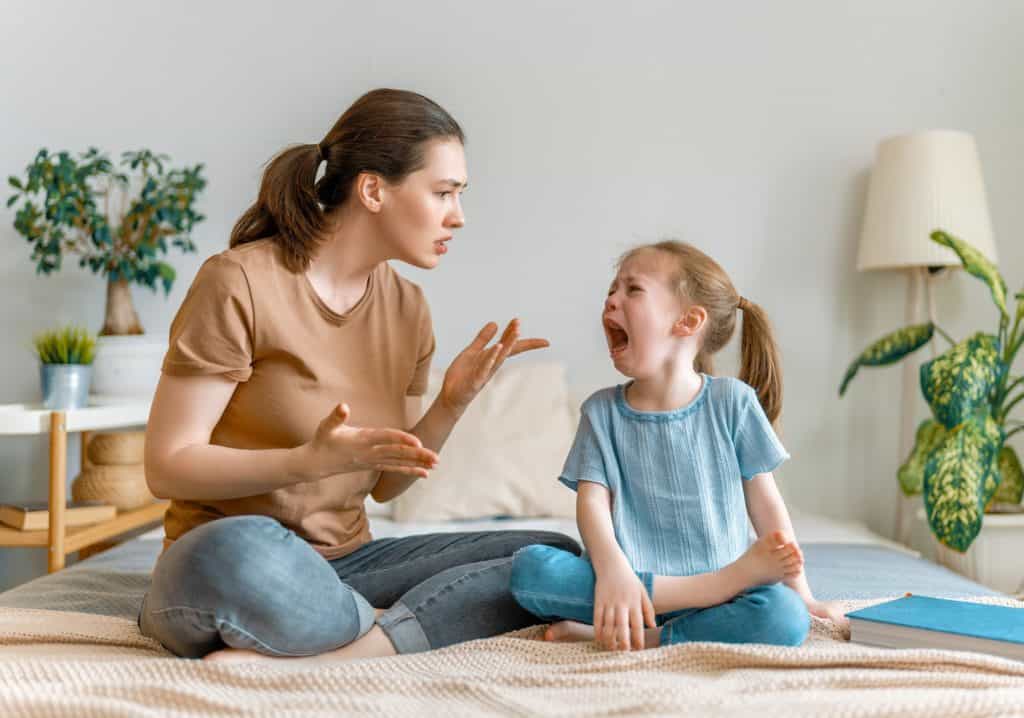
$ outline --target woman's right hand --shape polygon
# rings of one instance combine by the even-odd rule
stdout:
[[[622,565],[596,577],[593,623],[596,641],[607,650],[642,650],[644,646],[644,624],[652,628],[657,627],[653,604],[642,582],[628,566]]]
[[[419,438],[408,432],[387,428],[354,427],[345,424],[351,413],[347,404],[339,404],[329,415],[320,422],[312,439],[300,447],[305,474],[314,480],[337,474],[365,470],[395,472],[422,478],[437,464],[439,457],[435,452],[423,446]]]

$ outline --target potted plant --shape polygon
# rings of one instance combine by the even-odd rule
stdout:
[[[85,407],[88,402],[92,363],[95,355],[96,337],[84,329],[69,326],[41,333],[34,337],[33,344],[40,363],[40,380],[43,406],[48,409],[69,409]]]
[[[968,243],[937,230],[930,235],[932,240],[955,251],[967,272],[987,283],[999,316],[995,333],[978,332],[958,343],[932,322],[906,327],[885,336],[867,348],[849,367],[838,391],[842,397],[860,367],[888,365],[899,361],[929,342],[936,332],[951,345],[945,352],[920,366],[920,385],[933,416],[918,426],[914,449],[896,474],[901,489],[907,496],[922,495],[926,517],[936,539],[945,549],[939,557],[959,569],[973,565],[974,577],[986,583],[1000,582],[1016,590],[1024,577],[1024,566],[1014,578],[976,575],[983,570],[993,571],[997,569],[986,555],[973,562],[964,556],[981,532],[984,513],[1002,510],[1019,511],[1024,487],[1024,475],[1018,455],[1007,440],[1024,430],[1024,422],[1012,415],[1024,397],[1024,377],[1012,374],[1012,365],[1024,341],[1024,291],[1017,293],[1014,316],[1009,313],[1007,287],[996,266]],[[1018,517],[996,517],[1001,526],[1024,526],[1024,520]],[[1024,531],[1013,540],[1024,540]],[[976,553],[992,554],[984,549]]]
[[[41,148],[22,176],[8,177],[14,193],[7,201],[8,208],[18,203],[13,227],[30,243],[37,272],[45,275],[61,269],[66,254],[78,257],[78,264],[107,279],[105,314],[100,335],[94,389],[100,393],[136,393],[140,378],[127,367],[111,366],[122,353],[130,363],[146,352],[159,362],[165,343],[137,339],[144,333],[133,304],[130,286],[134,283],[169,293],[177,273],[164,258],[172,247],[186,253],[196,251],[190,235],[194,226],[205,218],[195,210],[195,201],[206,184],[202,164],[178,169],[166,168],[170,158],[145,150],[123,153],[117,166],[95,147],[76,157],[65,151],[53,153]],[[142,383],[155,382],[155,375],[141,378]]]

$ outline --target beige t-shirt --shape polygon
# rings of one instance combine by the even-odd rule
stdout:
[[[243,449],[295,448],[311,439],[317,426],[339,402],[347,402],[351,411],[349,425],[406,429],[405,397],[424,394],[435,344],[429,310],[421,289],[395,272],[387,263],[381,263],[371,274],[365,294],[344,316],[334,312],[321,300],[304,273],[292,273],[285,267],[279,247],[267,239],[232,248],[208,259],[200,269],[171,326],[169,348],[161,370],[170,376],[222,375],[239,383],[212,433],[211,444]],[[342,474],[249,497],[215,501],[173,501],[165,517],[165,535],[172,541],[200,524],[226,516],[257,514],[277,518],[330,560],[351,552],[371,539],[363,500],[375,484],[377,472],[366,471]]]

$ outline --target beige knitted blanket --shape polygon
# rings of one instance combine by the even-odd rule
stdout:
[[[160,646],[140,635],[132,621],[77,613],[7,609],[0,612],[0,716],[185,716],[286,715],[477,716],[486,715],[569,716],[714,714],[744,716],[965,716],[1024,715],[1024,664],[980,654],[929,650],[887,651],[844,642],[829,623],[816,621],[808,641],[797,649],[757,645],[687,644],[630,653],[604,653],[591,644],[548,644],[534,639],[536,628],[423,654],[309,667],[295,663],[211,664],[170,657]],[[848,611],[875,601],[856,601],[846,605]],[[987,599],[991,602],[1015,605],[1011,599]]]

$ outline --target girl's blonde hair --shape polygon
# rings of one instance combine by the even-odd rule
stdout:
[[[774,425],[781,413],[783,389],[780,358],[772,329],[765,311],[739,294],[723,268],[709,256],[690,244],[672,239],[632,248],[620,257],[617,268],[643,253],[654,251],[671,260],[670,283],[681,299],[703,307],[708,315],[701,346],[695,361],[696,371],[713,374],[713,356],[728,344],[735,330],[737,310],[742,310],[740,379],[754,388],[767,417]]]

